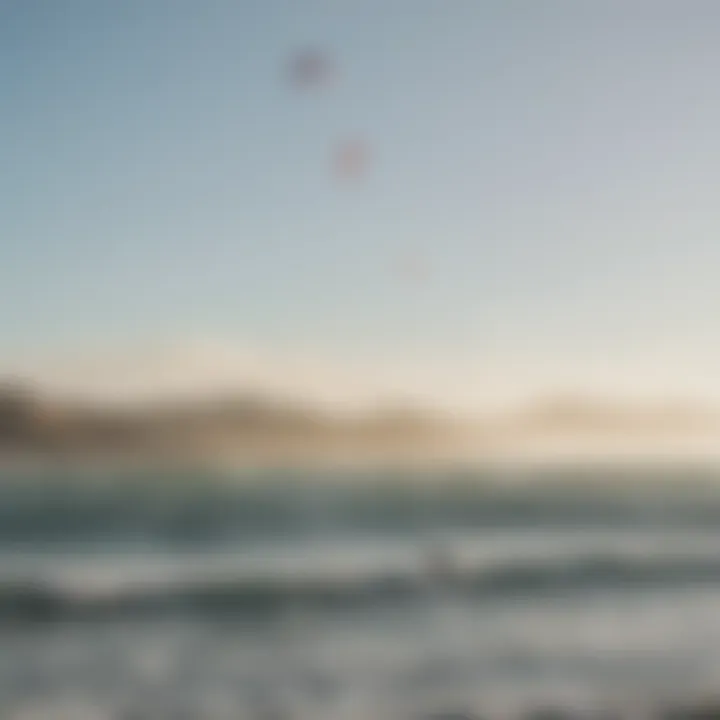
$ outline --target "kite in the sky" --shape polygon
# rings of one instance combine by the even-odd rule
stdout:
[[[345,179],[352,179],[362,176],[366,170],[369,160],[367,146],[358,138],[344,141],[336,147],[333,160],[334,164],[335,174],[339,177]]]
[[[324,54],[317,50],[311,49],[307,49],[295,54],[291,61],[289,69],[290,77],[293,83],[297,86],[303,88],[316,87],[328,81],[332,70],[330,62]]]
[[[427,264],[424,259],[415,252],[402,258],[397,264],[396,269],[399,275],[403,277],[406,281],[423,284],[428,280],[429,272]]]

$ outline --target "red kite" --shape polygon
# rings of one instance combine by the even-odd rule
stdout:
[[[361,176],[366,170],[368,163],[368,152],[364,143],[357,139],[342,142],[336,149],[334,156],[334,167],[336,174],[340,177],[349,179]]]
[[[291,80],[300,87],[314,87],[320,85],[328,79],[331,73],[331,69],[330,64],[325,56],[317,50],[307,49],[296,54],[292,60],[289,69]]]

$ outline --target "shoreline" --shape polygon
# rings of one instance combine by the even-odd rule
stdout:
[[[652,473],[678,471],[720,473],[720,443],[706,452],[668,447],[664,451],[628,448],[612,451],[601,449],[594,451],[566,449],[562,451],[543,448],[470,452],[374,452],[351,453],[329,452],[261,453],[119,453],[103,452],[56,454],[29,452],[0,453],[0,483],[3,475],[33,473],[54,475],[68,473],[97,474],[133,472],[186,473],[190,472],[240,476],[279,473],[338,473],[338,477],[356,472],[367,473],[409,473],[419,477],[441,473],[499,473],[509,483],[555,472],[565,475],[577,472],[592,471]]]

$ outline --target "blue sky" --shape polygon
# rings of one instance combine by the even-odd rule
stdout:
[[[720,184],[720,6],[713,0],[500,1],[462,0],[304,0],[9,0],[0,5],[0,63],[4,79],[0,123],[0,324],[4,354],[80,352],[85,348],[210,337],[283,354],[299,352],[374,365],[409,364],[439,381],[510,368],[507,378],[537,377],[539,382],[643,384],[650,375],[671,391],[710,391],[720,354],[720,206],[717,195]],[[283,75],[292,53],[307,46],[322,48],[338,67],[336,81],[317,92],[298,92]],[[362,136],[373,153],[368,175],[356,183],[337,183],[330,162],[333,147],[345,137]],[[423,283],[408,279],[398,268],[415,256],[430,268]]]

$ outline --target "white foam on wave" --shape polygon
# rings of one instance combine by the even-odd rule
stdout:
[[[706,531],[614,530],[563,529],[550,531],[455,532],[425,538],[420,536],[397,538],[360,537],[331,541],[323,537],[302,543],[275,544],[253,549],[232,546],[213,552],[156,552],[95,554],[4,554],[0,559],[0,576],[5,582],[41,580],[71,595],[99,597],[124,591],[164,589],[224,580],[262,582],[322,581],[344,583],[361,582],[384,576],[421,576],[424,571],[424,552],[438,543],[445,548],[459,571],[474,572],[491,571],[515,566],[552,565],[604,558],[630,563],[658,561],[667,564],[687,562],[718,562],[718,534]]]

